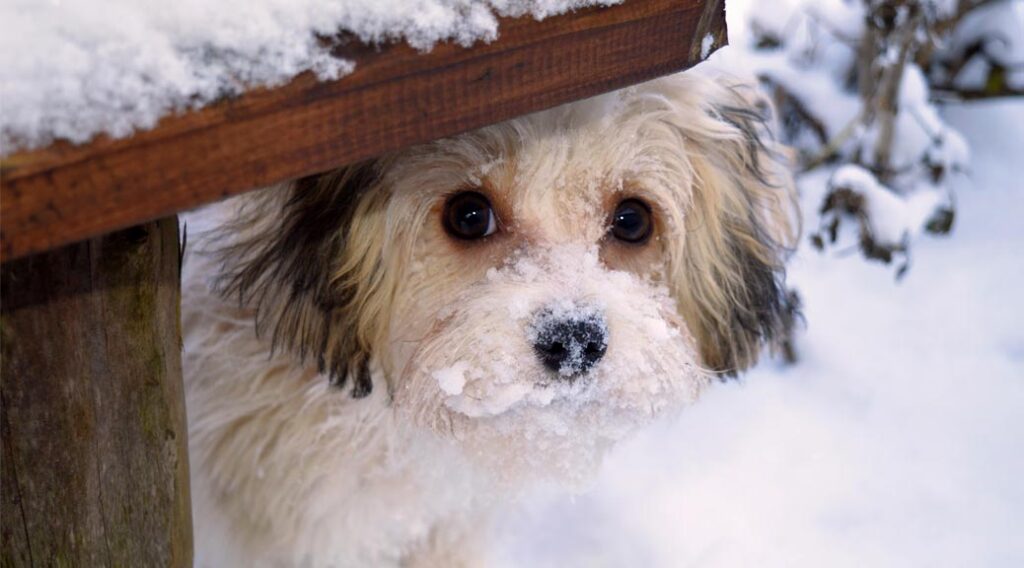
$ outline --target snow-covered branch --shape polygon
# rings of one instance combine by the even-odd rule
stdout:
[[[795,148],[800,172],[808,173],[824,169],[832,172],[820,209],[819,229],[811,235],[817,248],[844,247],[843,226],[856,227],[854,242],[865,258],[896,264],[898,276],[907,270],[910,248],[919,234],[948,234],[955,218],[955,202],[951,181],[969,170],[970,151],[962,137],[940,117],[938,103],[955,96],[961,99],[1016,94],[1024,85],[1024,54],[1024,0],[772,0],[751,6],[747,46],[749,63],[775,101],[783,140]]]

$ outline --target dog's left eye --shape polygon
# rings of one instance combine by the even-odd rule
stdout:
[[[465,191],[452,196],[445,205],[444,220],[446,230],[455,237],[468,240],[483,238],[494,233],[497,228],[497,224],[491,203],[484,195],[473,191]]]

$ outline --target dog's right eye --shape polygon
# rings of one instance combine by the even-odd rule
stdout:
[[[642,201],[631,198],[623,201],[618,205],[613,215],[610,232],[621,241],[632,244],[641,244],[647,241],[652,234],[654,226],[651,217],[651,211],[648,205]]]
[[[496,231],[497,225],[492,206],[488,199],[482,194],[472,191],[465,191],[452,196],[446,203],[444,213],[444,222],[446,230],[454,237],[469,240],[482,238],[492,234]]]

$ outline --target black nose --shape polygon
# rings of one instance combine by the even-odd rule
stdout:
[[[546,367],[564,377],[570,378],[583,374],[593,367],[604,355],[607,349],[608,334],[606,322],[600,313],[586,312],[567,315],[557,315],[547,310],[538,314],[532,327],[535,335],[533,342],[537,356]]]

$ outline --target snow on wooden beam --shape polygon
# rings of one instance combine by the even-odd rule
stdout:
[[[172,214],[248,190],[323,171],[415,144],[455,134],[688,68],[713,49],[726,44],[723,0],[628,0],[619,6],[587,9],[537,22],[530,18],[503,20],[498,41],[469,48],[444,43],[425,55],[403,44],[378,48],[352,43],[337,47],[338,54],[357,62],[355,72],[334,82],[319,82],[310,75],[302,75],[283,87],[257,90],[183,115],[165,119],[154,129],[120,140],[100,138],[81,146],[58,143],[44,149],[12,155],[0,161],[0,259],[5,261]]]

